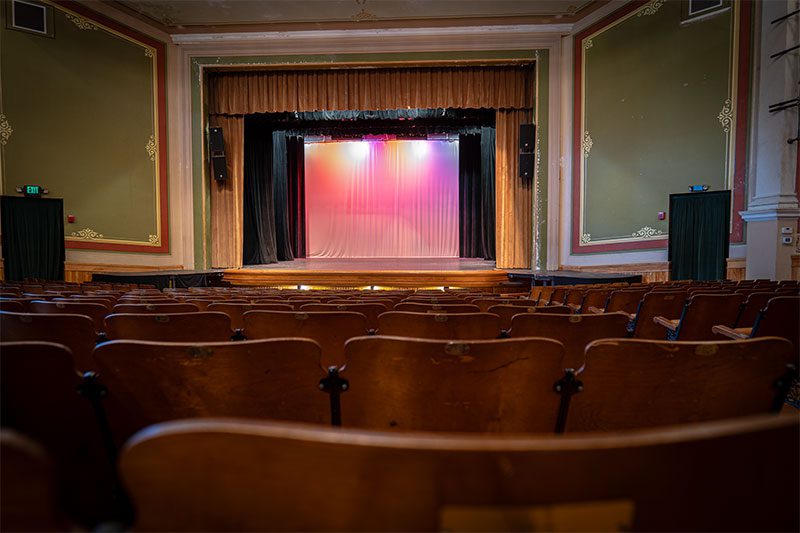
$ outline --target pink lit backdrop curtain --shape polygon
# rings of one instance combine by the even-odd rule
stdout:
[[[309,143],[305,145],[305,169],[308,257],[356,258],[361,257],[458,257],[458,142],[416,140],[412,141],[368,141]]]

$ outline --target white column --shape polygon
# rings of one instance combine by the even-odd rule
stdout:
[[[770,0],[757,3],[755,31],[757,42],[755,49],[756,67],[754,71],[751,143],[751,161],[748,187],[749,193],[748,209],[740,214],[747,223],[747,245],[746,278],[787,279],[791,278],[791,255],[797,253],[797,220],[800,215],[796,185],[797,161],[799,140],[790,145],[787,140],[798,136],[798,107],[770,113],[769,105],[797,97],[800,90],[800,51],[795,50],[774,59],[769,56],[800,43],[800,15],[795,15],[773,25],[772,21],[798,9],[800,0]],[[783,243],[784,237],[792,237],[792,244]]]

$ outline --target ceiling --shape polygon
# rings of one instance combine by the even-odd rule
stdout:
[[[281,30],[463,26],[469,25],[538,24],[572,23],[595,10],[609,0],[105,0],[117,7],[171,33],[230,31],[258,31]]]

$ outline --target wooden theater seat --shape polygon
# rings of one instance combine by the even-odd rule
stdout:
[[[342,397],[342,426],[367,429],[396,430],[502,432],[554,432],[560,397],[553,390],[553,384],[563,376],[563,345],[550,339],[515,339],[464,341],[451,341],[398,337],[373,336],[350,339],[345,348],[347,366],[340,374],[350,382]]]
[[[417,313],[401,311],[390,311],[379,316],[379,322],[378,335],[414,337],[432,339],[471,339],[475,340],[496,338],[501,334],[499,316],[488,313]]]
[[[107,306],[97,303],[85,303],[81,301],[33,301],[28,304],[29,312],[33,313],[56,314],[75,314],[87,316],[93,321],[95,330],[98,333],[103,332],[105,327],[105,318],[110,312]]]
[[[49,342],[6,342],[5,326],[3,330],[4,341],[0,346],[0,422],[4,428],[11,428],[37,441],[53,459],[58,487],[58,498],[61,506],[73,519],[85,526],[92,526],[103,520],[117,518],[113,492],[114,484],[111,463],[88,396],[79,394],[79,389],[84,382],[73,366],[73,357],[67,346]],[[2,458],[2,472],[11,467],[5,454]],[[85,317],[81,317],[91,328],[91,321]],[[63,317],[71,315],[40,315]],[[7,497],[4,490],[2,501]]]
[[[513,298],[495,298],[481,297],[472,300],[470,303],[478,306],[481,312],[489,312],[489,308],[498,305],[510,305],[524,307],[535,307],[537,300],[526,298],[521,298],[517,299]]]
[[[186,313],[156,314],[112,314],[106,317],[106,335],[109,340],[121,339],[172,342],[221,342],[231,340],[232,331],[230,318],[226,314],[218,312],[205,312],[197,311]]]
[[[628,317],[622,313],[612,313],[596,315],[569,315],[542,313],[519,314],[513,317],[509,334],[512,338],[517,337],[543,337],[557,340],[565,346],[565,368],[578,369],[583,363],[583,354],[587,345],[594,340],[605,338],[621,338],[627,335]]]
[[[15,299],[5,298],[0,298],[0,311],[3,311],[19,313],[24,313],[26,310],[28,302],[22,302]]]
[[[706,340],[713,340],[718,338],[712,330],[713,325],[733,327],[744,299],[743,295],[734,293],[728,294],[711,294],[701,293],[689,297],[679,318],[675,319],[658,315],[653,318],[654,322],[666,329],[665,338],[669,340],[683,340],[687,341]]]
[[[129,442],[121,458],[120,470],[138,511],[135,529],[166,531],[387,531],[485,531],[614,530],[651,531],[768,530],[797,531],[799,511],[800,433],[796,417],[753,417],[705,424],[600,435],[561,436],[521,435],[514,436],[402,434],[311,427],[286,423],[249,423],[234,420],[188,421],[160,424],[138,434]]]
[[[756,319],[767,304],[769,300],[781,294],[771,291],[762,291],[747,294],[743,293],[745,299],[742,304],[734,326],[736,328],[745,328],[752,327]]]
[[[156,314],[179,313],[188,313],[200,311],[200,309],[197,305],[189,303],[179,303],[169,302],[167,303],[139,303],[131,304],[119,303],[113,306],[113,313],[118,314]]]
[[[289,304],[281,303],[255,303],[223,302],[217,301],[207,306],[207,311],[214,311],[226,313],[230,318],[233,329],[239,330],[244,328],[244,322],[243,315],[248,311],[258,310],[265,311],[292,311],[293,307]]]
[[[0,430],[0,456],[2,460],[0,471],[0,521],[4,531],[65,531],[69,529],[68,522],[60,513],[56,495],[56,478],[51,459],[45,450],[36,442],[15,431],[5,428]]]
[[[319,381],[327,375],[321,365],[321,352],[318,343],[307,339],[286,338],[278,339],[195,344],[191,343],[163,343],[143,341],[110,341],[97,346],[94,356],[104,383],[109,389],[109,413],[115,432],[115,441],[122,443],[134,432],[156,422],[185,418],[222,416],[299,421],[330,424],[329,397],[319,389]]]
[[[589,289],[583,292],[582,296],[578,303],[569,303],[567,304],[575,313],[584,314],[591,312],[590,308],[604,307],[610,295],[615,289],[608,287],[606,288],[601,288]]]
[[[795,355],[800,347],[800,296],[781,296],[770,299],[755,320],[752,327],[733,328],[723,325],[713,325],[713,332],[734,339],[743,339],[770,336],[788,339],[794,345]]]
[[[301,306],[299,311],[307,311],[316,312],[325,311],[329,312],[334,311],[346,311],[359,313],[365,316],[368,331],[373,332],[378,329],[378,316],[388,310],[387,305],[381,303],[358,301],[360,302],[353,301],[345,303],[308,303]]]
[[[582,391],[572,396],[566,423],[566,431],[616,430],[703,421],[777,411],[782,405],[788,382],[777,388],[775,382],[788,380],[791,375],[792,347],[788,340],[771,337],[744,341],[694,342],[679,342],[630,339],[602,340],[591,343],[586,351],[584,368],[576,375],[582,383]]]
[[[367,335],[367,320],[363,314],[347,311],[319,312],[250,311],[244,314],[244,334],[249,339],[259,339],[289,337],[299,337],[312,339],[321,345],[322,352],[322,361],[324,368],[344,365],[344,345],[349,338]]]
[[[73,360],[73,367],[80,372],[95,370],[91,354],[97,340],[97,333],[92,319],[85,315],[67,314],[21,313],[0,312],[0,338],[3,342],[36,341],[52,342],[65,345],[70,350]]]
[[[411,302],[406,301],[395,305],[393,310],[400,311],[423,313],[433,312],[438,313],[467,313],[482,312],[478,305],[462,303],[433,303]]]
[[[586,308],[586,311],[597,314],[601,313],[616,312],[620,311],[630,315],[634,315],[641,300],[648,291],[648,289],[622,289],[611,292],[606,301],[601,305],[593,306],[591,305]]]
[[[686,301],[687,295],[685,290],[671,290],[652,291],[644,295],[637,308],[635,314],[631,316],[632,323],[630,327],[631,337],[643,339],[664,340],[666,336],[663,326],[655,323],[654,318],[659,315],[669,319],[676,319],[680,317]]]

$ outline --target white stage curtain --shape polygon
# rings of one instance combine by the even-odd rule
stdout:
[[[368,141],[308,143],[305,148],[305,168],[308,257],[349,258],[374,257],[459,257],[458,224],[458,141],[415,140],[410,141]]]

